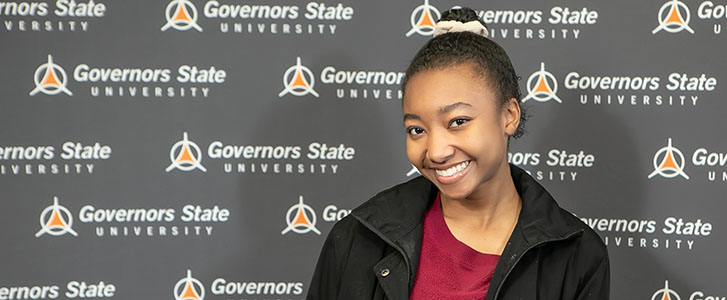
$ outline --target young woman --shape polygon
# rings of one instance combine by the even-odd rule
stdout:
[[[403,113],[408,158],[423,176],[379,193],[334,226],[324,245],[306,299],[398,299],[609,299],[609,262],[606,248],[597,234],[570,213],[560,208],[546,190],[524,171],[507,163],[508,139],[522,135],[521,126],[525,119],[518,102],[520,96],[518,78],[505,51],[487,37],[487,29],[472,9],[460,8],[444,12],[432,39],[417,53],[407,70],[404,82]]]

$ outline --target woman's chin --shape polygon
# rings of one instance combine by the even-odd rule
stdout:
[[[463,185],[462,186],[454,185],[438,185],[441,194],[448,199],[455,200],[460,200],[468,198],[472,194],[472,189],[468,188]]]

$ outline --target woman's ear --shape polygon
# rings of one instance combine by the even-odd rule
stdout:
[[[510,136],[514,134],[518,127],[520,122],[520,118],[521,112],[519,103],[516,98],[511,98],[505,103],[503,108],[504,118],[503,117],[505,131],[508,136]]]

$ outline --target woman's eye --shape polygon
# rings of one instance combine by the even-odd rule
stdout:
[[[469,119],[462,118],[458,118],[451,121],[449,126],[452,127],[457,127],[469,121]]]
[[[407,129],[407,133],[411,135],[417,135],[423,133],[423,129],[418,127],[411,127]]]

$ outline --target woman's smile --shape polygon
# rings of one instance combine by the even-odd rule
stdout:
[[[471,167],[471,161],[467,160],[460,163],[455,164],[450,167],[433,167],[430,169],[434,170],[437,179],[440,183],[450,185],[458,182],[470,171]]]

